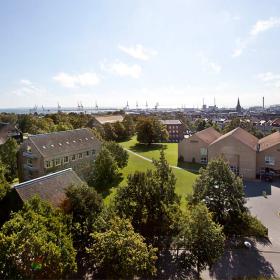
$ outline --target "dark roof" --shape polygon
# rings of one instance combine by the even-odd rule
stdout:
[[[19,184],[13,187],[17,193],[22,201],[24,202],[30,199],[35,195],[37,195],[43,200],[50,202],[53,206],[58,207],[62,204],[66,197],[65,192],[67,188],[73,185],[80,185],[84,183],[73,170],[70,168],[64,170],[53,173],[28,181]]]
[[[207,128],[194,134],[195,135],[203,141],[208,144],[210,144],[221,136],[221,134],[216,130],[212,127],[208,127],[210,128]]]
[[[223,135],[213,142],[212,144],[216,143],[231,136],[238,140],[250,148],[254,150],[258,149],[257,148],[258,140],[258,138],[257,138],[245,130],[239,127]]]
[[[182,124],[180,120],[161,120],[161,123],[165,125],[178,125]]]
[[[280,144],[280,132],[278,131],[265,137],[259,140],[260,149],[258,150],[262,151],[270,148],[278,144]]]
[[[29,136],[30,141],[35,145],[41,154],[45,157],[52,157],[66,154],[67,153],[74,153],[83,150],[89,150],[99,148],[101,144],[100,140],[97,139],[91,130],[86,128],[72,130],[42,134],[33,135]]]

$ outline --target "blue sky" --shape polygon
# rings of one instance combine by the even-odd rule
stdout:
[[[148,100],[149,106],[154,106],[157,101],[161,107],[201,107],[203,97],[206,104],[212,105],[215,96],[217,105],[231,107],[235,106],[238,95],[243,106],[261,105],[261,96],[265,96],[266,105],[280,103],[280,0],[237,0],[233,1],[219,0],[99,0],[58,0],[0,0],[0,107],[31,107],[35,105],[56,106],[58,102],[63,106],[76,106],[79,101],[85,106],[94,106],[96,101],[99,106],[114,106],[123,107],[128,100],[130,107],[135,107],[136,102],[143,107]]]

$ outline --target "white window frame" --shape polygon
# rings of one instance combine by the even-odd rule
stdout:
[[[55,161],[55,166],[60,166],[61,164],[61,159],[60,158],[56,158]]]
[[[265,159],[265,164],[267,165],[271,165],[271,166],[275,165],[275,158],[271,156],[267,156],[266,154]]]
[[[69,163],[69,156],[65,156],[63,160],[64,163]],[[66,161],[66,159],[67,159],[67,160]]]

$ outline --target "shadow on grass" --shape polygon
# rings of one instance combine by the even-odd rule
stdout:
[[[207,166],[197,163],[182,162],[178,162],[177,165],[179,167],[185,170],[195,174],[199,174],[199,172],[200,168],[204,168]]]
[[[161,150],[161,149],[166,150],[168,145],[159,143],[153,144],[153,143],[149,145],[148,144],[144,144],[138,143],[133,146],[129,147],[129,149],[136,153],[139,152],[148,152],[150,151]]]

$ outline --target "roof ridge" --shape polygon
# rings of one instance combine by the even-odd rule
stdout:
[[[45,135],[54,134],[61,134],[72,131],[83,130],[88,130],[88,128],[84,127],[85,128],[70,129],[63,131],[56,131],[45,133],[35,134],[29,135],[29,138],[34,137]]]
[[[37,181],[45,180],[46,179],[52,177],[54,177],[63,173],[65,173],[71,171],[75,173],[76,174],[72,168],[68,168],[66,169],[60,170],[56,172],[52,173],[50,173],[46,175],[39,177],[23,182],[13,186],[15,187],[13,188],[20,188],[28,185]],[[80,179],[80,178],[78,175],[77,177]]]

